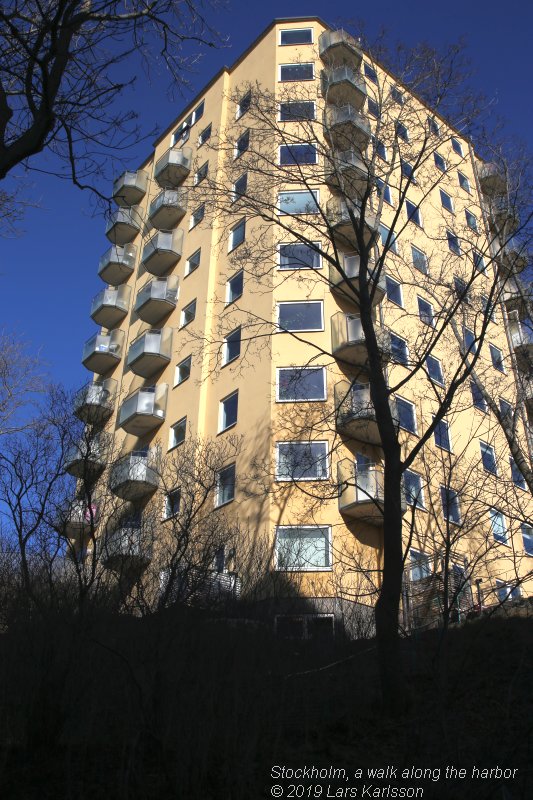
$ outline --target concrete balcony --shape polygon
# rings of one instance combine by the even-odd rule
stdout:
[[[93,382],[86,384],[75,396],[73,409],[76,416],[83,421],[89,424],[101,424],[107,420],[113,412],[115,403],[117,388],[117,381],[113,379],[108,379],[103,381]]]
[[[532,304],[532,298],[530,293],[526,291],[524,287],[519,286],[515,280],[510,279],[506,284],[505,290],[503,294],[503,301],[508,314],[517,313],[519,320],[531,315],[530,308]]]
[[[327,105],[324,114],[324,135],[331,147],[342,152],[353,149],[359,152],[365,150],[370,140],[371,132],[369,121],[352,105],[345,105],[340,107]]]
[[[170,361],[172,353],[172,328],[164,328],[160,330],[148,330],[133,341],[128,351],[126,363],[134,374],[147,378],[164,368]]]
[[[484,163],[479,166],[478,171],[479,182],[482,193],[489,197],[506,194],[507,184],[505,176],[498,165],[494,163]]]
[[[364,368],[368,360],[368,353],[362,325],[359,316],[338,312],[331,317],[332,354],[335,358],[347,364]],[[390,332],[378,323],[374,321],[374,328],[383,361],[389,361],[391,357]]]
[[[118,417],[118,426],[127,432],[139,437],[156,429],[163,423],[165,417],[168,388],[166,384],[150,387],[144,387],[134,392],[126,398],[120,407]]]
[[[519,373],[518,390],[518,399],[526,405],[529,414],[533,413],[533,380],[525,375]]]
[[[345,196],[352,197],[362,195],[368,187],[369,175],[368,168],[364,163],[356,150],[348,150],[333,153],[330,161],[326,164],[325,181],[332,191],[341,191]]]
[[[99,332],[86,342],[83,349],[82,362],[87,369],[98,374],[103,374],[114,368],[120,361],[122,356],[124,339],[124,332],[121,330],[115,330],[105,334]]]
[[[106,467],[109,442],[109,438],[104,434],[101,433],[82,440],[68,448],[65,455],[64,468],[67,473],[79,479],[92,480]]]
[[[513,350],[515,355],[518,368],[523,372],[529,373],[533,366],[533,330],[529,324],[514,319],[509,321],[509,328]]]
[[[65,536],[81,545],[86,538],[93,532],[98,522],[99,510],[97,506],[93,504],[89,506],[85,501],[75,499],[65,505],[60,511],[57,522],[57,526]]]
[[[113,244],[122,246],[132,241],[140,231],[142,226],[142,218],[139,206],[133,206],[128,208],[124,207],[119,208],[113,213],[106,226],[106,236]]]
[[[342,297],[344,299],[358,305],[358,300],[355,294],[359,292],[359,272],[360,256],[356,254],[345,255],[342,267],[344,275],[336,268],[334,264],[329,264],[329,279],[331,291]],[[373,306],[379,305],[383,299],[386,293],[386,275],[382,272],[376,283],[369,274],[369,290],[371,294],[371,302]],[[375,266],[374,261],[368,261],[368,269],[371,274]]]
[[[322,94],[328,104],[336,106],[340,106],[348,104],[360,111],[366,99],[367,93],[365,82],[363,76],[358,72],[346,65],[340,66],[322,70],[321,77],[321,88]]]
[[[333,197],[326,203],[326,219],[332,230],[333,235],[338,239],[340,245],[352,249],[358,250],[356,230],[360,230],[366,246],[370,245],[372,241],[376,240],[378,235],[378,225],[375,214],[366,206],[364,226],[361,221],[361,210],[359,206],[337,197]],[[350,215],[350,211],[353,215],[354,221]]]
[[[383,468],[379,465],[372,465],[358,470],[356,463],[350,459],[344,459],[337,465],[337,476],[339,488],[339,509],[340,513],[355,520],[362,521],[375,526],[381,526],[383,522],[384,488],[384,477]]]
[[[491,231],[495,234],[500,236],[503,241],[508,239],[517,231],[520,226],[520,220],[518,215],[514,209],[510,206],[505,197],[503,197],[492,201],[489,205],[489,209],[488,220]]]
[[[187,193],[184,189],[178,190],[167,190],[160,192],[150,204],[148,216],[153,226],[159,230],[168,231],[175,228],[186,213],[187,205]]]
[[[154,177],[161,188],[174,188],[180,185],[190,173],[192,158],[192,149],[188,147],[171,148],[156,162],[154,170]]]
[[[134,309],[140,319],[150,324],[155,325],[170,313],[176,306],[179,282],[177,276],[171,276],[167,278],[149,280],[142,288],[138,294],[135,302]]]
[[[120,498],[128,500],[139,500],[155,492],[159,485],[159,475],[155,468],[155,463],[150,454],[142,451],[138,452],[134,451],[115,462],[111,470],[109,485],[111,491]]]
[[[112,328],[121,322],[127,314],[129,309],[131,290],[129,286],[125,285],[117,287],[109,287],[99,292],[93,299],[91,309],[91,318],[98,324],[107,328]]]
[[[319,37],[319,54],[321,59],[328,65],[339,65],[346,64],[355,70],[359,69],[362,59],[362,52],[356,39],[341,28],[334,31],[324,31]]]
[[[102,558],[104,566],[108,569],[120,573],[143,569],[151,562],[152,544],[139,521],[125,519],[111,533],[107,534],[102,544]]]
[[[380,446],[381,440],[376,420],[375,410],[370,397],[370,388],[368,384],[353,384],[348,381],[341,381],[334,386],[334,393],[336,420],[336,429],[340,434],[362,442]],[[398,425],[398,417],[395,402],[391,401],[390,406],[394,421]]]
[[[116,286],[126,282],[134,270],[137,252],[137,246],[129,244],[123,247],[117,246],[112,247],[100,258],[98,273],[100,278],[110,285]]]
[[[502,248],[499,257],[500,263],[503,270],[504,274],[509,275],[518,274],[523,271],[529,262],[529,254],[525,245],[515,238],[507,239],[506,243]]]
[[[161,276],[175,266],[181,257],[183,245],[183,230],[177,229],[173,231],[161,231],[156,234],[148,241],[143,250],[141,260],[144,267],[149,273],[157,276]]]
[[[136,171],[126,171],[114,181],[113,188],[113,197],[118,206],[130,206],[138,204],[146,194],[148,183],[148,173],[142,170]]]

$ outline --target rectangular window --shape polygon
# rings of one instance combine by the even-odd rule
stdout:
[[[235,496],[236,470],[235,464],[231,464],[217,473],[216,480],[215,506],[219,507],[232,501]]]
[[[236,329],[224,338],[222,357],[222,363],[225,365],[235,360],[240,356],[241,346],[241,328]]]
[[[434,135],[439,136],[440,134],[440,127],[436,120],[432,117],[428,117],[427,122],[428,120],[428,128],[430,133]]]
[[[401,158],[401,169],[402,175],[408,179],[411,179],[411,183],[416,183],[413,166],[408,162]]]
[[[387,161],[387,149],[383,142],[379,139],[372,137],[373,144],[374,146],[374,150],[377,156],[381,158],[382,160]]]
[[[413,222],[420,227],[422,227],[422,220],[420,210],[418,206],[414,203],[406,199],[406,204],[407,220]]]
[[[473,354],[477,352],[477,344],[476,339],[474,333],[469,329],[463,326],[463,338],[464,348],[466,353],[473,353]]]
[[[488,407],[481,390],[475,382],[476,381],[471,381],[470,385],[471,389],[473,407],[487,414]]]
[[[446,161],[439,153],[435,152],[434,155],[434,159],[435,165],[440,171],[445,172],[446,172],[447,168]]]
[[[212,125],[210,124],[199,134],[198,141],[198,147],[199,147],[206,143],[211,137],[212,129]]]
[[[471,299],[470,298],[469,289],[467,283],[459,277],[454,276],[454,288],[457,299],[461,302],[470,303]]]
[[[179,144],[183,144],[189,137],[190,129],[203,115],[206,102],[202,101],[186,118],[180,125],[173,134],[172,139],[172,146]]]
[[[477,233],[478,229],[477,219],[473,213],[468,210],[465,210],[465,214],[467,226],[472,230]]]
[[[402,338],[391,332],[390,336],[391,340],[391,352],[393,360],[397,363],[406,366],[408,365],[408,349],[407,342]]]
[[[399,397],[395,397],[396,408],[398,416],[399,426],[403,429],[416,434],[416,417],[414,404]]]
[[[247,174],[246,172],[238,178],[233,185],[232,202],[234,202],[241,198],[246,194],[247,190]]]
[[[240,270],[226,282],[226,306],[236,301],[240,297],[242,296],[243,291],[244,271]]]
[[[327,479],[329,475],[328,466],[328,449],[327,442],[321,441],[317,442],[289,442],[277,443],[276,479],[285,481],[294,480],[316,480]]]
[[[231,252],[235,249],[244,241],[245,237],[246,224],[246,220],[247,219],[243,218],[231,229],[229,239],[228,248],[228,252]]]
[[[313,28],[305,28],[303,29],[288,29],[280,31],[280,46],[288,45],[311,44],[313,43]]]
[[[377,85],[378,81],[376,70],[369,64],[366,61],[364,64],[364,73],[365,77],[369,79],[372,82]]]
[[[294,367],[290,368],[278,368],[277,373],[277,400],[282,402],[321,401],[326,400],[326,391],[325,368],[321,367],[316,368],[310,367]]]
[[[533,556],[533,527],[526,523],[521,523],[521,530],[524,550],[527,555]]]
[[[291,101],[291,102],[280,103],[280,121],[297,121],[314,120],[316,117],[316,107],[314,101]]]
[[[305,81],[314,79],[314,63],[296,63],[280,65],[280,81]]]
[[[331,568],[330,539],[330,528],[326,526],[279,526],[276,530],[276,569],[281,570],[322,570]]]
[[[417,299],[419,315],[420,320],[427,325],[434,328],[435,326],[435,322],[432,304],[430,303],[419,296],[417,296]]]
[[[195,319],[196,311],[196,298],[184,308],[181,313],[180,327],[184,327],[189,324]]]
[[[511,403],[500,397],[499,402],[500,413],[503,419],[507,421],[512,421],[513,415],[513,407]]]
[[[323,301],[307,301],[305,302],[282,302],[278,303],[278,325],[280,329],[287,331],[318,331],[324,329],[323,316]]]
[[[403,308],[403,304],[401,284],[390,276],[386,274],[386,290],[387,298],[399,306]]]
[[[440,193],[441,203],[442,207],[449,211],[453,213],[454,211],[453,202],[451,196],[444,191],[445,190],[440,189]]]
[[[527,487],[525,479],[523,475],[515,461],[513,457],[510,457],[510,464],[511,470],[512,480],[515,485],[525,491]]]
[[[236,141],[235,146],[234,159],[238,158],[244,154],[249,148],[250,138],[250,131],[246,130]]]
[[[279,267],[284,270],[303,269],[319,269],[321,265],[320,255],[318,251],[320,247],[320,242],[313,242],[316,248],[309,244],[294,242],[296,243],[279,244]]]
[[[175,516],[179,513],[180,505],[180,489],[175,489],[168,492],[165,496],[164,519],[169,519]]]
[[[447,236],[447,240],[450,251],[457,255],[461,256],[461,249],[458,237],[451,231],[447,230],[446,232]]]
[[[434,439],[436,446],[451,453],[451,446],[449,430],[449,426],[447,422],[441,419],[437,424],[434,430]]]
[[[280,165],[290,165],[317,164],[317,150],[314,144],[302,144],[282,145],[279,149],[279,161]]]
[[[418,270],[424,274],[428,274],[428,262],[426,254],[418,248],[411,244],[412,258],[412,262],[414,267]]]
[[[204,219],[205,211],[205,204],[201,204],[191,215],[189,226],[189,230],[191,230],[195,227]]]
[[[208,173],[209,163],[205,162],[197,171],[194,176],[193,182],[195,186],[200,184],[207,177]]]
[[[200,248],[192,254],[186,261],[184,276],[188,276],[190,274],[199,267],[201,256],[201,250]]]
[[[238,409],[238,391],[235,391],[227,397],[221,400],[219,406],[219,432],[222,432],[233,426],[237,423]]]
[[[376,188],[378,196],[383,198],[384,201],[390,205],[393,205],[392,200],[391,190],[389,185],[384,183],[381,179],[376,179]]]
[[[489,298],[485,295],[481,295],[481,308],[483,313],[490,321],[495,322],[495,304],[489,300]]]
[[[176,386],[182,383],[190,377],[192,361],[192,356],[188,356],[176,366],[175,381]]]
[[[404,493],[405,499],[408,505],[412,505],[421,508],[425,507],[421,475],[408,469],[404,473]]]
[[[485,261],[482,255],[478,251],[474,251],[473,255],[473,259],[474,265],[477,271],[484,273],[486,269]]]
[[[495,541],[507,543],[507,529],[504,514],[496,509],[491,508],[489,511],[489,518],[493,537]]]
[[[250,109],[252,97],[252,93],[250,89],[245,94],[240,100],[237,104],[236,115],[236,119],[239,119],[241,117]]]
[[[498,475],[497,468],[496,458],[495,454],[494,447],[482,441],[480,441],[481,458],[484,469],[488,472],[494,475]]]
[[[460,187],[468,193],[470,194],[471,193],[471,189],[469,180],[467,176],[462,173],[463,172],[458,171],[458,175],[459,183]]]
[[[521,596],[520,587],[507,584],[503,581],[496,579],[496,591],[498,598],[501,603],[511,600],[519,600]]]
[[[444,518],[450,522],[456,524],[460,524],[461,520],[459,500],[459,496],[458,493],[449,487],[441,486],[440,489],[443,514]]]
[[[378,104],[375,100],[368,96],[367,101],[367,109],[368,115],[373,117],[379,120],[380,114],[380,109]]]
[[[425,553],[410,549],[410,580],[415,582],[430,577],[432,572],[431,568],[430,557]]]
[[[396,129],[396,135],[405,142],[409,142],[409,136],[407,127],[401,122],[396,122],[395,131]]]
[[[393,100],[401,105],[403,105],[405,101],[402,92],[397,88],[399,87],[391,87],[391,89],[390,93]]]
[[[182,418],[170,428],[169,443],[169,449],[175,448],[184,442],[186,437],[186,417]]]
[[[462,157],[463,155],[463,150],[462,145],[458,139],[454,137],[451,137],[451,142],[453,151],[457,154]]]
[[[504,363],[503,358],[503,354],[501,350],[492,344],[489,344],[489,348],[493,367],[500,372],[505,373]]]
[[[288,214],[292,215],[309,214],[314,214],[319,212],[318,201],[318,190],[310,191],[291,191],[279,192],[278,197],[278,204],[279,214]]]
[[[430,379],[437,384],[444,385],[444,381],[443,377],[442,366],[440,360],[435,357],[429,354],[426,358],[426,368]]]
[[[398,248],[396,236],[389,228],[382,223],[379,223],[379,231],[381,243],[383,247],[387,247],[388,243],[388,250],[393,253],[398,254]]]

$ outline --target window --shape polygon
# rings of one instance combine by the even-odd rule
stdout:
[[[520,587],[507,584],[503,581],[496,579],[496,591],[499,601],[503,603],[509,600],[519,600],[521,596]]]
[[[525,479],[523,475],[515,461],[513,457],[510,457],[510,461],[512,480],[514,484],[525,491],[527,487]]]
[[[533,527],[526,523],[522,523],[521,528],[524,550],[527,555],[533,556]]]
[[[314,526],[282,526],[276,528],[276,569],[281,570],[314,570],[329,569],[331,565],[330,544],[330,528],[326,526],[322,527]]]
[[[436,446],[451,453],[451,445],[449,431],[449,426],[447,422],[441,419],[437,424],[434,430],[434,438]]]
[[[293,215],[318,213],[319,209],[318,204],[318,190],[311,191],[287,191],[278,193],[278,205],[280,214],[289,214]]]
[[[170,428],[169,443],[169,449],[175,448],[184,442],[186,437],[186,417],[182,418]]]
[[[435,327],[435,322],[432,304],[430,303],[419,296],[417,296],[418,307],[419,315],[420,320],[427,325],[431,327]]]
[[[420,210],[418,206],[414,203],[406,199],[406,205],[407,217],[408,221],[412,221],[413,222],[420,227],[422,227],[422,222]]]
[[[378,196],[382,197],[384,201],[393,206],[392,199],[391,191],[389,185],[384,183],[384,181],[380,179],[376,179],[376,187]]]
[[[470,229],[477,233],[478,231],[477,219],[473,213],[468,210],[465,210],[466,223]]]
[[[194,176],[193,182],[195,186],[201,183],[207,177],[208,173],[209,163],[205,162],[197,171]]]
[[[416,183],[413,166],[408,162],[401,158],[401,171],[403,176],[411,180],[412,183]]]
[[[186,276],[190,274],[199,267],[201,256],[201,250],[200,248],[196,251],[187,259],[184,274]]]
[[[484,469],[488,472],[494,475],[497,475],[497,468],[495,452],[493,446],[490,445],[482,441],[480,441],[481,458]]]
[[[316,331],[324,329],[323,318],[323,305],[322,301],[308,301],[306,302],[284,302],[278,303],[278,325],[280,329],[287,331]]]
[[[219,507],[232,501],[235,496],[236,471],[235,464],[231,464],[217,473],[216,480],[215,506]]]
[[[328,478],[328,449],[327,442],[285,442],[276,444],[277,453],[276,480],[318,480]]]
[[[294,367],[290,368],[279,368],[277,371],[277,400],[283,402],[296,401],[321,401],[326,399],[325,369],[322,367],[315,368],[311,367]]]
[[[232,203],[245,195],[247,190],[247,174],[246,172],[238,178],[233,185]]]
[[[462,279],[454,275],[454,290],[457,297],[460,302],[470,303],[470,296],[468,286],[466,282]]]
[[[175,382],[175,386],[179,385],[189,378],[190,376],[192,360],[192,356],[189,356],[178,364],[176,367]]]
[[[454,212],[453,203],[451,196],[441,189],[440,188],[440,193],[441,203],[442,207],[449,211],[453,213]]]
[[[466,354],[467,353],[473,353],[473,354],[477,352],[477,346],[476,339],[474,333],[469,329],[463,326],[463,341]]]
[[[461,256],[461,249],[458,237],[451,231],[447,230],[446,232],[447,236],[448,246],[451,252],[457,255]]]
[[[449,487],[441,486],[440,489],[443,514],[444,518],[450,522],[456,524],[460,524],[461,520],[459,500],[459,496],[458,493]]]
[[[495,304],[489,300],[489,298],[485,295],[481,295],[481,306],[483,314],[491,321],[494,322],[495,320]]]
[[[395,131],[396,129],[396,135],[405,142],[409,142],[409,136],[407,127],[401,122],[396,122]]]
[[[280,65],[280,81],[299,81],[314,80],[314,63],[293,63],[291,64]]]
[[[465,176],[462,172],[458,171],[458,175],[459,183],[460,187],[468,193],[470,194],[471,193],[471,189],[469,180],[466,175]]]
[[[184,327],[193,321],[195,317],[196,313],[196,298],[184,308],[181,313],[180,327]]]
[[[173,146],[179,143],[184,143],[189,137],[190,129],[203,115],[206,102],[202,101],[186,118],[175,131],[172,137],[172,146]]]
[[[395,398],[399,427],[412,433],[416,433],[416,418],[414,404],[399,397]]]
[[[291,102],[280,103],[280,121],[291,121],[314,120],[316,117],[316,107],[314,101],[291,101]]]
[[[391,232],[389,228],[382,223],[379,223],[379,231],[381,243],[384,248],[388,245],[389,251],[398,254],[398,248],[396,236],[395,234]]]
[[[372,82],[377,85],[378,83],[377,74],[374,68],[369,64],[365,62],[364,65],[364,73],[365,77],[369,79]]]
[[[489,519],[494,540],[503,543],[507,543],[507,529],[504,514],[496,509],[491,508],[489,511]]]
[[[252,97],[252,93],[250,89],[240,100],[237,105],[236,115],[236,119],[239,119],[241,117],[250,109]]]
[[[280,165],[305,164],[317,164],[317,153],[316,146],[312,144],[294,144],[292,145],[281,145],[279,151],[279,161]]]
[[[235,148],[234,157],[238,158],[244,154],[249,148],[250,136],[250,131],[246,130],[236,141]]]
[[[226,306],[236,301],[238,298],[242,296],[243,290],[244,272],[240,270],[226,282]]]
[[[408,505],[413,505],[420,508],[424,508],[425,507],[421,476],[419,474],[407,469],[404,473],[404,493],[405,499]]]
[[[373,144],[374,146],[374,150],[377,156],[379,156],[382,160],[387,161],[387,149],[383,142],[379,139],[372,137]]]
[[[241,328],[236,329],[224,338],[222,357],[223,365],[228,364],[240,356],[241,344]]]
[[[175,489],[168,492],[165,496],[164,519],[169,519],[175,516],[179,513],[180,505],[180,489]]]
[[[211,137],[212,129],[212,125],[210,124],[199,134],[198,141],[198,147],[199,147],[206,143]]]
[[[454,137],[451,137],[451,142],[453,151],[457,154],[462,157],[463,155],[463,150],[462,145],[458,139]]]
[[[434,155],[434,161],[435,165],[440,171],[445,172],[446,172],[447,168],[446,161],[439,153],[435,152]]]
[[[473,257],[473,262],[476,269],[480,272],[485,273],[486,267],[483,256],[478,252],[474,250]]]
[[[228,248],[228,252],[232,252],[237,247],[244,241],[245,237],[246,220],[243,218],[232,228],[230,232]]]
[[[306,28],[304,29],[289,29],[280,31],[280,45],[288,45],[309,44],[313,43],[313,28]]]
[[[368,115],[373,117],[379,119],[380,115],[380,111],[378,103],[374,100],[368,96],[367,101],[367,109]]]
[[[227,397],[221,400],[219,406],[219,432],[222,432],[233,426],[237,423],[238,409],[238,391],[235,391]]]
[[[393,360],[397,363],[407,366],[408,364],[408,349],[407,342],[402,338],[391,332],[390,336],[391,342],[391,352]]]
[[[418,248],[411,244],[412,256],[412,262],[414,267],[418,270],[424,274],[428,274],[428,263],[426,254]]]
[[[471,381],[470,385],[471,389],[472,398],[473,406],[482,412],[487,413],[488,407],[481,390],[475,382],[476,381]]]
[[[410,577],[412,581],[418,581],[431,576],[431,570],[430,557],[425,553],[410,549]]]
[[[205,204],[201,204],[191,215],[189,226],[189,231],[195,227],[203,220],[205,213]]]
[[[492,344],[489,344],[489,348],[493,367],[500,372],[505,373],[503,358],[503,354],[501,350]]]
[[[403,307],[401,284],[397,281],[388,275],[387,274],[385,279],[386,285],[386,290],[387,298],[393,302],[398,306]]]
[[[405,101],[403,95],[400,90],[396,87],[392,87],[390,93],[393,100],[401,105],[403,105]]]
[[[320,244],[319,242],[313,242],[317,249],[309,244],[295,242],[295,243],[279,244],[279,267],[284,270],[301,269],[318,269],[321,265],[320,255],[318,251]]]
[[[435,357],[429,354],[426,358],[426,368],[429,376],[432,381],[440,385],[444,385],[444,381],[443,377],[442,366],[440,360]]]
[[[430,133],[434,135],[439,136],[440,134],[440,127],[436,120],[432,117],[428,117],[428,128]]]
[[[511,403],[500,397],[499,401],[500,413],[503,419],[505,419],[508,421],[512,421],[513,415],[513,407]]]

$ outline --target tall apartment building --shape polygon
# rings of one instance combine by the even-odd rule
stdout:
[[[134,562],[141,572],[154,556],[141,545],[142,516],[152,507],[159,516],[157,543],[164,548],[166,525],[180,509],[179,474],[174,487],[161,488],[158,463],[195,437],[219,444],[232,435],[243,439],[220,469],[211,503],[243,526],[243,552],[217,553],[218,586],[234,589],[252,570],[250,552],[259,550],[265,574],[255,576],[254,598],[275,617],[279,628],[309,636],[337,621],[355,629],[351,613],[374,605],[383,563],[383,474],[381,440],[370,395],[367,345],[359,306],[367,303],[388,386],[395,388],[389,400],[400,444],[407,455],[432,421],[466,351],[484,348],[476,368],[481,389],[471,377],[458,389],[450,409],[405,472],[403,485],[406,562],[404,616],[409,625],[440,609],[445,588],[458,613],[482,599],[486,604],[527,593],[533,542],[527,487],[483,392],[490,394],[509,417],[527,455],[525,427],[533,396],[526,377],[532,349],[516,274],[526,263],[507,233],[518,224],[501,203],[506,188],[498,169],[477,159],[468,141],[361,50],[355,38],[311,17],[275,20],[231,67],[222,69],[159,138],[146,162],[119,177],[112,188],[117,207],[105,230],[111,246],[100,260],[99,277],[106,285],[93,300],[91,316],[101,328],[84,346],[83,363],[95,377],[77,396],[76,412],[86,423],[112,437],[114,456],[101,480],[127,508],[105,532],[113,544],[108,566]],[[367,289],[359,285],[360,253],[369,252]],[[80,477],[79,452],[67,466]],[[95,474],[106,465],[106,456],[96,453]]]

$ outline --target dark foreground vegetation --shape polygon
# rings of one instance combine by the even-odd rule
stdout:
[[[533,660],[531,607],[526,604],[513,615],[503,613],[450,630],[445,646],[437,630],[403,641],[409,677],[409,711],[400,719],[390,719],[380,711],[376,653],[372,641],[311,643],[277,640],[266,627],[175,610],[141,620],[93,613],[81,622],[79,616],[19,613],[0,637],[0,712],[1,716],[0,795],[4,800],[71,800],[165,800],[171,798],[234,800],[269,797],[272,783],[282,784],[287,797],[291,781],[271,780],[271,766],[333,765],[351,770],[391,764],[399,768],[465,766],[518,768],[515,780],[445,781],[410,781],[424,788],[424,798],[493,798],[515,800],[533,797],[532,674]],[[360,785],[365,782],[352,781],[334,786]],[[321,781],[298,781],[308,787]]]

